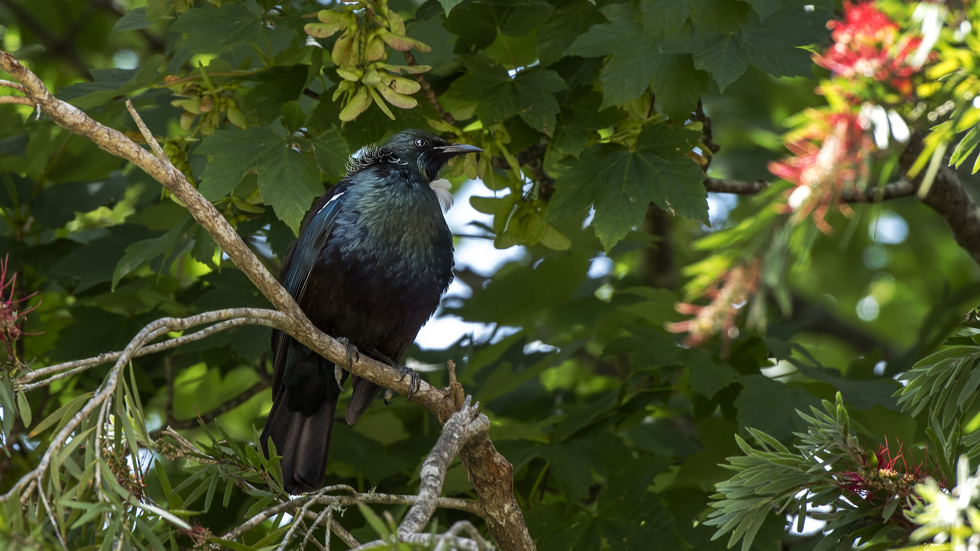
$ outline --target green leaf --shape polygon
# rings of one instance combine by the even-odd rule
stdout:
[[[738,29],[733,29],[725,22],[696,25],[687,46],[682,49],[693,54],[696,67],[709,72],[722,91],[745,72],[750,63],[776,77],[791,76],[812,77],[812,63],[809,52],[800,48],[824,40],[828,33],[825,25],[831,14],[825,9],[804,10],[792,2],[773,13],[763,21],[756,12],[751,15],[747,24]]]
[[[454,313],[470,321],[494,321],[504,325],[523,325],[546,309],[561,304],[569,299],[585,278],[589,265],[588,260],[580,255],[569,255],[547,257],[532,269],[502,273],[493,278],[485,289],[468,300]]]
[[[610,126],[619,120],[621,113],[613,108],[601,109],[602,95],[593,90],[591,86],[577,86],[561,103],[561,110],[556,121],[556,129],[550,145],[559,151],[576,156],[580,155],[588,143],[593,132]]]
[[[22,134],[0,140],[0,155],[8,155],[25,158],[27,154],[27,144],[29,140],[29,136],[26,134]]]
[[[793,431],[805,431],[805,425],[795,411],[809,411],[811,406],[818,407],[819,401],[816,396],[800,388],[773,380],[761,375],[742,376],[740,380],[744,387],[735,401],[738,420],[741,426],[754,428],[764,432],[781,441],[791,438]]]
[[[125,256],[116,264],[116,268],[113,274],[111,288],[115,289],[119,281],[125,276],[151,260],[164,254],[186,239],[188,231],[194,223],[192,216],[187,215],[183,220],[163,236],[134,243],[126,248]]]
[[[153,22],[147,18],[146,11],[146,7],[139,7],[128,12],[116,21],[110,33],[112,35],[126,31],[137,30],[149,27]]]
[[[742,0],[751,4],[761,20],[763,21],[781,7],[781,0]]]
[[[668,124],[657,124],[646,127],[641,134],[635,152],[619,144],[601,144],[587,149],[579,160],[571,165],[556,182],[556,192],[549,205],[548,219],[553,220],[576,214],[595,204],[595,216],[593,223],[597,235],[607,251],[620,240],[635,226],[641,224],[650,201],[664,209],[692,219],[707,220],[707,194],[702,184],[704,175],[701,169],[684,154],[691,149],[690,140],[696,138],[696,133]]]
[[[541,67],[546,67],[562,58],[578,36],[586,32],[590,26],[594,25],[603,18],[596,6],[584,0],[573,0],[562,4],[553,12],[551,16],[540,28],[536,36],[536,49]]]
[[[49,268],[47,275],[71,292],[77,294],[103,282],[111,281],[117,264],[124,255],[127,247],[140,240],[153,237],[155,234],[142,225],[125,224],[107,228],[105,236],[95,239],[84,246],[73,249],[70,253],[61,255],[60,259]]]
[[[16,393],[17,409],[23,422],[24,427],[29,427],[32,419],[32,414],[30,406],[25,394],[21,391]]]
[[[82,109],[87,109],[103,104],[111,99],[131,93],[151,85],[159,69],[163,66],[165,59],[162,55],[156,54],[136,69],[92,69],[91,73],[93,81],[71,85],[60,89],[57,95],[59,99],[69,102]]]
[[[316,167],[310,158],[306,157],[289,147],[284,147],[277,156],[267,164],[259,168],[258,186],[267,204],[272,206],[277,216],[297,234],[306,212],[310,209],[313,200],[323,194],[324,188],[320,182]]]
[[[553,93],[566,88],[564,81],[553,71],[537,68],[522,70],[512,79],[503,66],[491,64],[484,56],[478,56],[466,62],[467,74],[453,83],[450,93],[459,99],[478,102],[477,113],[485,127],[503,121],[517,113],[530,127],[549,135],[555,130],[555,116],[559,111],[559,105]]]
[[[591,26],[588,32],[578,37],[568,50],[569,54],[589,57],[612,56],[600,74],[603,85],[603,108],[624,103],[643,94],[655,79],[659,81],[662,91],[674,90],[675,85],[672,71],[683,70],[687,73],[693,73],[693,67],[687,68],[681,65],[687,58],[675,59],[673,54],[665,53],[661,44],[664,34],[674,30],[686,21],[692,10],[690,1],[660,0],[645,0],[638,6],[631,4],[611,4],[600,10],[610,23]],[[685,83],[679,90],[689,94],[684,101],[678,101],[676,92],[672,98],[670,111],[678,115],[677,104],[696,105],[697,96],[690,96],[689,83]],[[683,75],[683,80],[690,80],[690,75]]]
[[[190,9],[178,17],[171,27],[171,31],[187,34],[183,46],[195,52],[219,52],[237,43],[254,41],[262,37],[262,18],[252,12],[243,4],[225,4],[219,7],[208,6]]]
[[[78,396],[59,408],[54,412],[36,425],[28,435],[33,438],[57,423],[63,427],[85,403],[93,396],[94,392],[89,392]]]
[[[662,54],[655,57],[653,68],[653,90],[663,112],[676,121],[685,121],[696,108],[698,101],[702,94],[707,93],[710,78],[708,74],[695,68],[692,57],[688,54]]]
[[[447,17],[449,16],[451,10],[458,5],[464,1],[462,0],[439,0],[440,4],[443,8]]]
[[[148,542],[151,549],[165,549],[165,547],[158,537],[153,531],[152,527],[141,517],[136,517],[135,519],[136,527],[140,533],[144,535]]]
[[[37,194],[33,203],[32,214],[38,221],[52,228],[60,227],[75,219],[76,212],[86,213],[124,198],[128,182],[126,177],[119,171],[114,171],[104,179],[88,182],[67,182],[42,188]]]
[[[790,360],[802,375],[812,379],[822,381],[833,385],[835,389],[839,390],[850,406],[863,410],[868,410],[878,405],[891,409],[899,409],[897,403],[893,395],[897,389],[902,388],[899,384],[891,380],[851,380],[843,378],[836,370],[825,368],[808,366],[796,360]],[[976,379],[977,385],[980,385],[980,379]]]
[[[365,519],[378,536],[382,538],[387,538],[391,532],[385,522],[369,507],[366,504],[358,503],[358,507]]]
[[[297,100],[293,100],[282,104],[281,109],[283,120],[283,125],[289,133],[293,133],[299,130],[304,124],[306,120],[306,116]]]
[[[312,140],[313,149],[319,169],[331,178],[345,175],[347,162],[350,156],[348,145],[338,129],[334,125]]]
[[[659,462],[646,458],[626,462],[622,469],[609,477],[605,487],[601,490],[594,513],[579,509],[569,513],[562,504],[537,504],[527,512],[528,527],[535,535],[541,551],[589,551],[603,549],[614,549],[618,551],[645,551],[651,549],[651,534],[657,535],[655,549],[666,551],[683,551],[689,548],[677,530],[674,519],[660,498],[646,491],[649,483],[662,467]]]
[[[220,476],[220,471],[216,470],[213,474],[209,483],[203,507],[203,511],[206,512],[210,510],[210,509]]]
[[[490,46],[496,39],[500,22],[500,17],[503,7],[479,3],[472,3],[455,10],[447,17],[444,25],[446,29],[458,36],[454,49],[455,54],[470,54]]]
[[[700,349],[687,349],[679,347],[674,340],[656,329],[646,326],[628,325],[624,328],[629,331],[630,336],[617,339],[603,352],[604,356],[625,353],[632,354],[632,370],[646,370],[679,365],[689,368],[689,381],[694,391],[711,400],[722,389],[739,380],[739,373],[732,367],[718,362],[707,351]]]
[[[272,206],[277,216],[296,233],[314,198],[321,196],[324,190],[312,160],[295,150],[288,141],[266,127],[250,127],[239,131],[217,131],[203,140],[195,153],[214,156],[205,169],[200,190],[205,197],[213,201],[231,192],[249,171],[255,169],[258,173],[258,186],[266,204]]]
[[[958,168],[975,149],[980,140],[980,124],[972,128],[963,138],[958,144],[950,158],[949,165]]]
[[[306,86],[309,69],[307,65],[301,64],[283,67],[273,67],[249,78],[260,83],[246,93],[242,101],[240,109],[249,125],[263,125],[271,123],[280,116],[282,107],[286,103],[298,99]],[[327,101],[320,104],[332,104]]]

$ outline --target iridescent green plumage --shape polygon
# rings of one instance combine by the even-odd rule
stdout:
[[[422,325],[435,311],[452,278],[453,260],[452,237],[441,209],[438,195],[429,185],[452,156],[480,150],[471,146],[456,146],[424,131],[410,130],[395,135],[381,148],[363,150],[351,160],[347,177],[331,189],[319,200],[305,221],[301,233],[284,257],[280,279],[314,324],[329,335],[346,338],[358,351],[381,361],[398,361],[413,341]],[[334,365],[279,331],[273,333],[274,403],[260,441],[265,448],[270,437],[281,455],[285,489],[292,493],[311,491],[323,486],[331,426],[340,389],[334,375]],[[352,397],[345,417],[350,424],[356,421],[379,392],[377,385],[353,376]]]

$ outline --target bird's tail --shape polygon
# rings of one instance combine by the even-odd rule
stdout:
[[[261,437],[263,450],[268,457],[268,438],[272,440],[278,453],[282,455],[281,464],[284,488],[290,495],[314,491],[323,486],[330,440],[337,402],[324,401],[314,415],[308,416],[299,411],[288,411],[284,400],[277,400],[271,412]]]
[[[379,385],[353,375],[351,376],[352,386],[352,395],[346,411],[346,421],[352,425],[357,421],[376,397],[380,391]]]
[[[283,487],[290,494],[307,493],[323,487],[330,440],[339,392],[339,388],[333,376],[332,364],[316,356],[311,356],[294,363],[287,378],[277,389],[273,405],[260,438],[263,451],[269,456],[268,442],[270,438],[282,458],[280,464],[283,476]]]

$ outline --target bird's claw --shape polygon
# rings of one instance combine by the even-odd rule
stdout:
[[[402,375],[402,376],[399,380],[400,383],[406,376],[410,376],[410,387],[408,397],[408,399],[411,399],[415,392],[420,389],[421,381],[420,375],[412,369],[406,366],[397,366]]]
[[[420,389],[421,381],[420,375],[412,369],[406,366],[398,365],[396,367],[402,375],[398,382],[401,382],[406,376],[410,377],[410,385],[408,397],[406,398],[411,399],[415,392]],[[385,398],[384,402],[386,406],[389,405],[393,396],[393,390],[388,389],[385,394]]]
[[[335,364],[335,373],[334,373],[336,381],[341,392],[344,392],[343,385],[343,381],[344,371],[340,366]]]
[[[360,357],[358,349],[345,337],[341,337],[337,339],[340,343],[344,345],[346,349],[347,359],[349,368],[352,368],[354,361],[359,361]]]

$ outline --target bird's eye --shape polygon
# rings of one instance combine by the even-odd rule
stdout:
[[[414,142],[417,147],[423,147],[426,145],[426,141],[422,139],[416,139],[415,142]]]

